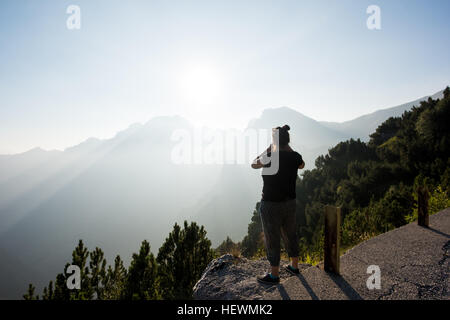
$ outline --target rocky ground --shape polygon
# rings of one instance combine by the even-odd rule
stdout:
[[[372,300],[399,299],[412,300],[435,299],[450,300],[450,207],[430,217],[430,228],[419,227],[416,222],[404,226],[363,242],[341,256],[340,275],[331,274],[324,271],[320,264],[318,266],[302,265],[300,275],[294,276],[283,270],[280,284],[272,286],[259,284],[256,280],[256,276],[264,274],[270,267],[266,259],[252,260],[225,255],[211,262],[194,288],[194,299],[246,299],[323,300],[351,300],[368,299]],[[379,266],[381,287],[368,289],[367,280],[372,275],[368,273],[368,266]],[[288,263],[282,260],[282,265]]]
[[[263,275],[268,271],[270,266],[268,261],[264,258],[257,260],[251,260],[240,257],[235,257],[230,254],[226,254],[212,261],[206,269],[202,277],[197,283],[194,288],[194,299],[238,300],[245,299],[254,300],[263,299],[264,295],[276,290],[276,286],[265,285],[258,283],[255,276]],[[285,280],[293,276],[293,275],[281,268],[280,273],[281,279]],[[300,265],[299,268],[303,271],[311,265]],[[281,261],[281,266],[289,264],[287,261]]]

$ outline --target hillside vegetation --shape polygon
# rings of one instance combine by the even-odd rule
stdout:
[[[101,248],[97,247],[90,252],[81,239],[73,252],[71,263],[67,263],[62,272],[44,288],[41,296],[35,293],[36,288],[30,283],[27,293],[22,296],[26,300],[90,300],[94,299],[103,300],[146,300],[169,299],[191,299],[193,287],[200,277],[207,265],[212,259],[214,253],[211,249],[211,242],[206,237],[206,231],[195,223],[188,224],[185,220],[183,229],[176,223],[155,257],[151,250],[150,243],[144,239],[138,252],[133,254],[130,266],[126,269],[121,258],[118,254],[114,261],[114,265],[108,265]],[[71,276],[75,274],[68,269],[68,265],[77,265],[80,269],[80,289],[69,289],[67,283],[74,283]]]
[[[318,157],[315,162],[316,168],[312,170],[306,170],[297,182],[297,214],[301,247],[302,261],[309,263],[318,261],[322,258],[323,238],[323,219],[324,205],[330,204],[342,207],[342,244],[344,248],[349,248],[364,240],[417,219],[417,187],[425,185],[430,193],[429,205],[431,214],[450,206],[450,119],[450,90],[447,86],[442,99],[429,99],[407,111],[400,117],[391,117],[381,124],[371,136],[367,143],[351,139],[340,143],[329,150],[328,154]],[[263,254],[263,241],[257,203],[249,228],[248,233],[240,243],[235,243],[230,239],[225,240],[218,249],[220,252],[240,250],[246,258]]]

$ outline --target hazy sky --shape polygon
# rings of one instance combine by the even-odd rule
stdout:
[[[152,0],[139,1],[85,0],[19,0],[1,0],[0,5],[0,154],[21,152],[39,146],[48,149],[63,149],[91,137],[106,138],[136,122],[144,123],[155,115],[179,114],[196,122],[225,127],[244,127],[251,118],[259,116],[263,108],[287,106],[317,120],[344,121],[383,108],[394,106],[438,91],[450,84],[450,21],[450,0],[347,1],[225,0],[194,1]],[[81,8],[81,30],[68,30],[66,8],[73,3]],[[368,30],[366,8],[373,3],[381,8],[381,30]]]

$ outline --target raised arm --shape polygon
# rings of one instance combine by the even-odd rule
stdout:
[[[305,162],[303,161],[301,165],[297,168],[302,169],[305,167]]]
[[[265,151],[256,158],[254,160],[251,166],[254,169],[259,169],[264,167],[264,163],[263,165],[260,160],[262,156],[266,155],[267,153],[271,152],[272,146],[271,144]]]
[[[251,165],[252,168],[255,169],[259,169],[263,167],[263,164],[260,162],[259,157],[258,158],[257,157]]]

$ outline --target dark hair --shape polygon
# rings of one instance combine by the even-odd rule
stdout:
[[[277,127],[279,134],[279,142],[280,146],[285,146],[289,144],[290,140],[290,136],[288,130],[289,132],[290,128],[288,125],[284,125],[283,127]]]

